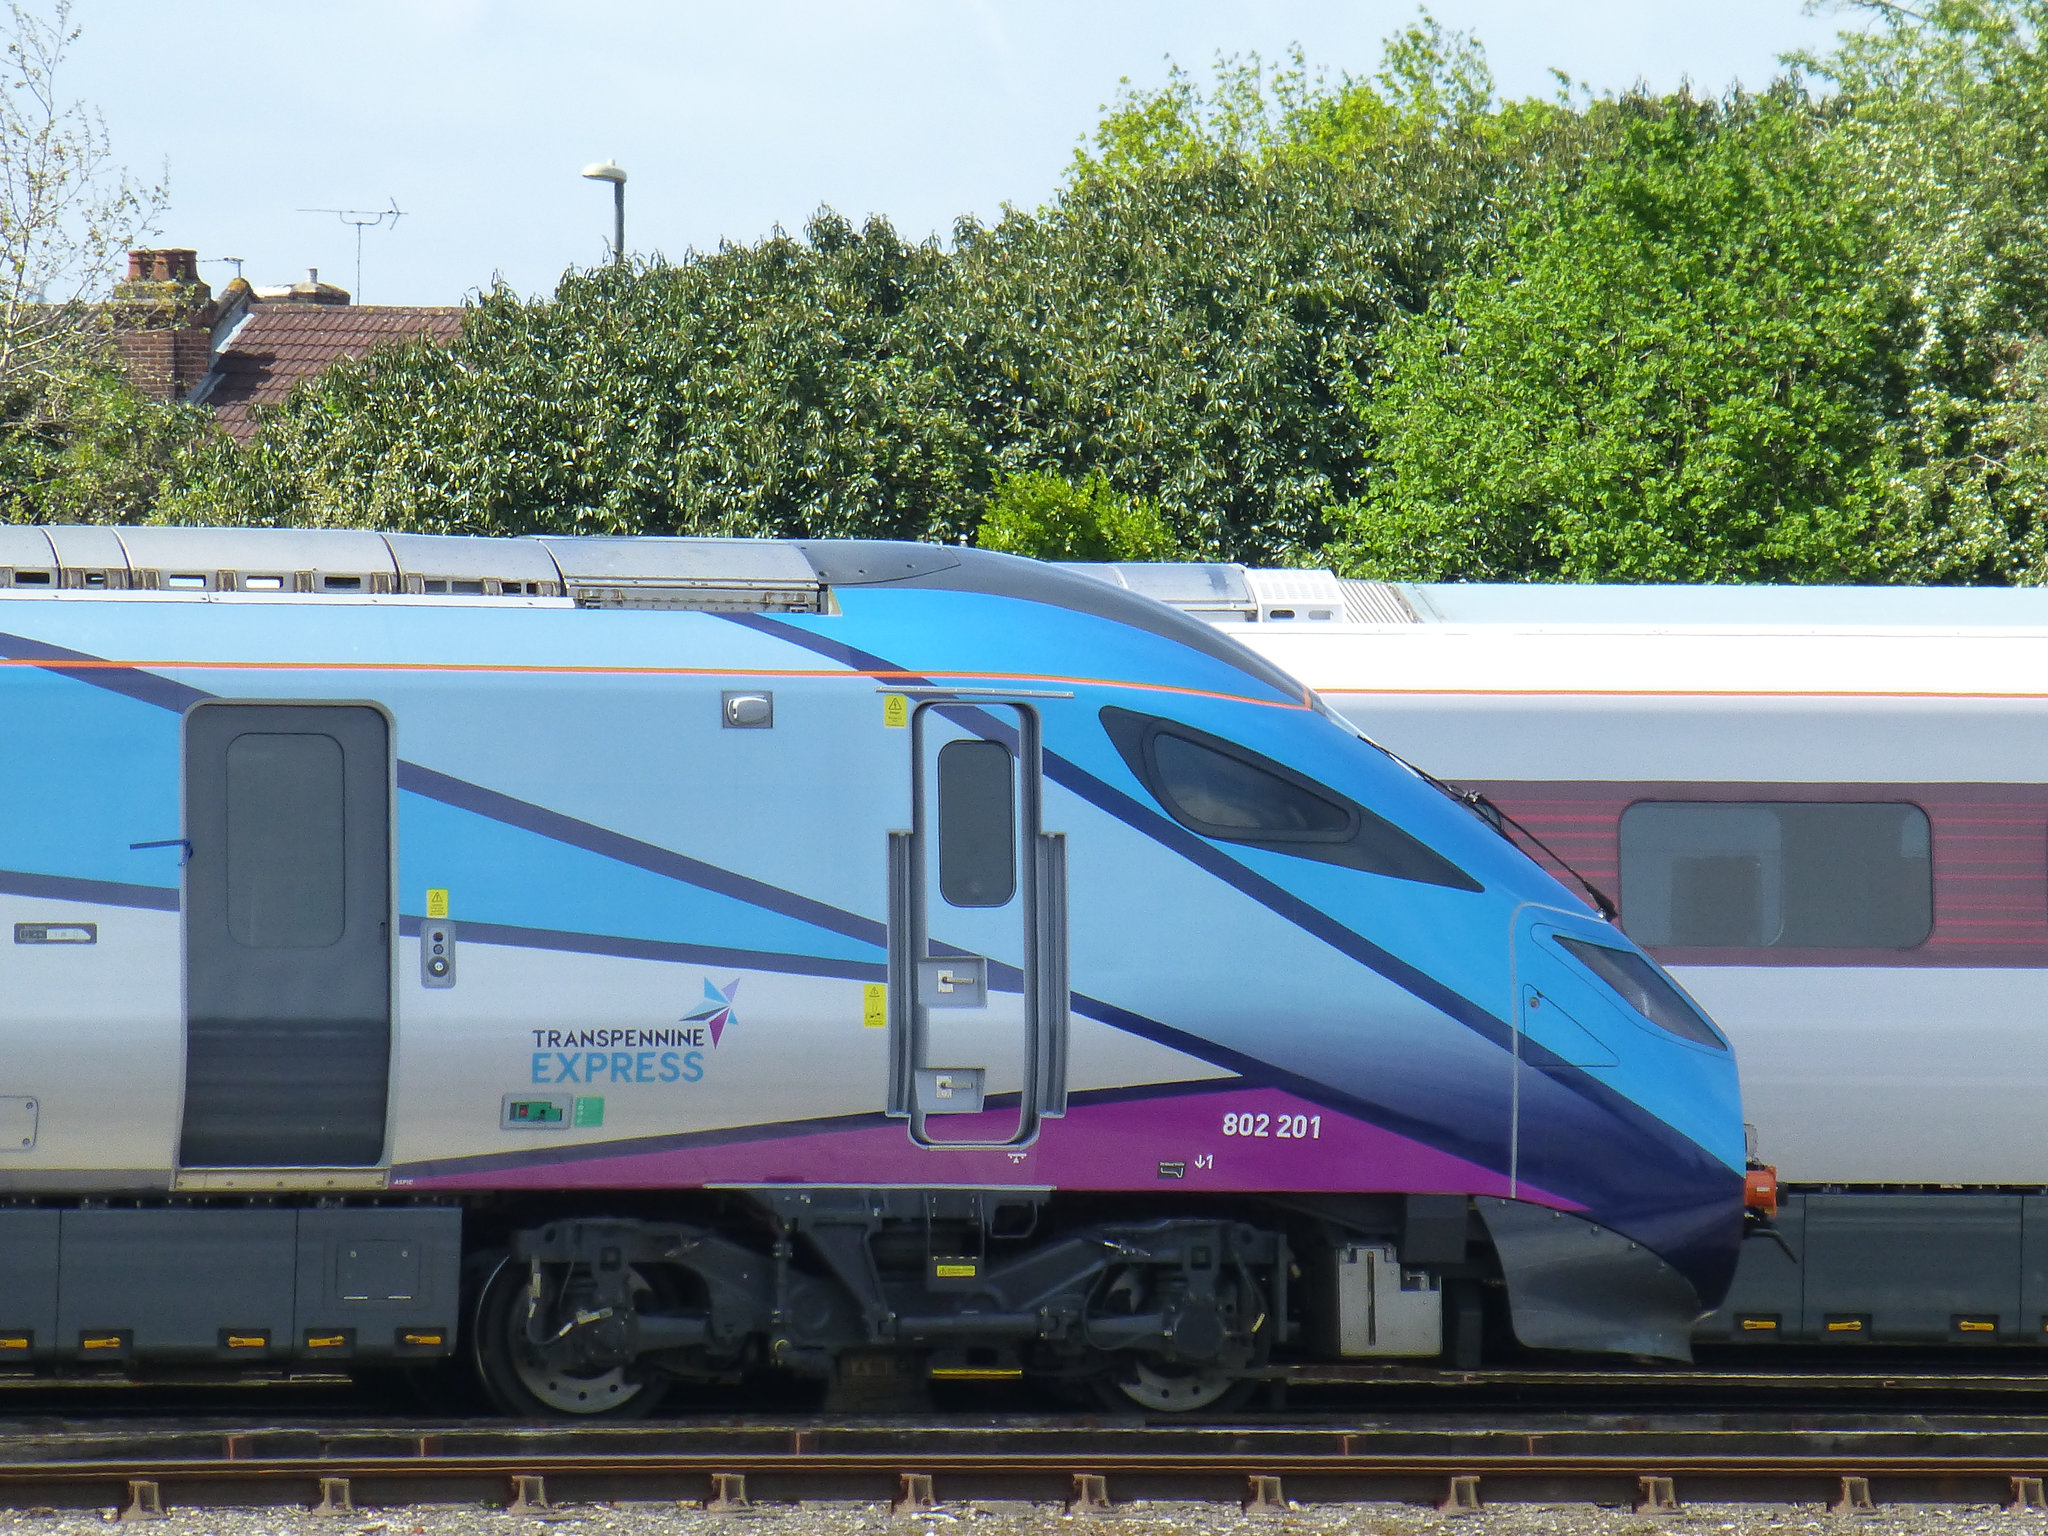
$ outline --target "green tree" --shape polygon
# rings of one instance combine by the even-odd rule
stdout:
[[[1268,126],[1236,131],[1203,105],[1184,124],[1201,152],[1112,154],[1078,171],[1048,207],[957,229],[950,250],[820,214],[797,240],[785,237],[636,269],[569,273],[549,300],[483,294],[453,355],[413,348],[340,368],[273,415],[250,452],[201,451],[162,515],[178,519],[326,520],[490,533],[537,530],[972,537],[992,489],[1009,476],[1044,471],[1077,483],[1098,472],[1123,493],[1154,501],[1191,554],[1266,562],[1304,557],[1329,538],[1328,508],[1358,493],[1370,445],[1346,405],[1387,321],[1422,306],[1490,225],[1504,192],[1566,160],[1584,115],[1557,107],[1490,113],[1483,55],[1425,21],[1392,41],[1377,82],[1327,84],[1296,65],[1278,85],[1239,70],[1235,113]]]
[[[1844,151],[1881,206],[1882,249],[1889,280],[1910,306],[1914,331],[1897,359],[1905,380],[1905,407],[1888,426],[1901,465],[1895,491],[1903,516],[1918,532],[1897,551],[1896,571],[1922,579],[2037,582],[2048,578],[2038,440],[2024,429],[2039,413],[2041,373],[2033,358],[2048,324],[2048,58],[2041,47],[2048,9],[2040,0],[1939,0],[1911,7],[1878,2],[1862,5],[1876,24],[1844,35],[1827,57],[1795,61],[1829,81],[1851,107],[1838,128]]]
[[[41,13],[11,3],[0,26],[0,520],[60,522],[139,521],[150,513],[182,450],[209,428],[203,412],[149,400],[126,382],[113,347],[107,313],[97,301],[129,242],[150,230],[165,201],[164,187],[139,184],[114,162],[109,134],[97,110],[63,93],[64,62],[79,33],[66,0]]]
[[[1106,562],[1172,559],[1175,541],[1155,502],[1120,495],[1099,470],[1076,485],[1054,474],[1029,472],[1005,478],[991,498],[975,539],[981,547],[1050,560]]]
[[[183,452],[216,433],[209,414],[197,407],[168,404],[141,395],[114,367],[73,365],[49,378],[25,381],[0,391],[0,521],[23,523],[139,523],[151,515]]]
[[[60,0],[43,16],[17,2],[9,4],[0,43],[0,388],[42,382],[106,362],[106,328],[96,301],[134,237],[152,230],[167,201],[166,186],[138,184],[116,162],[101,113],[82,101],[65,99],[62,82],[66,57],[79,36],[69,0]]]
[[[1129,175],[1163,166],[1201,165],[1225,157],[1253,160],[1312,158],[1351,165],[1386,153],[1402,141],[1480,123],[1495,107],[1493,77],[1482,46],[1469,32],[1446,32],[1424,8],[1414,22],[1385,41],[1381,68],[1369,80],[1342,73],[1333,83],[1324,71],[1312,70],[1298,46],[1271,68],[1259,54],[1218,56],[1212,68],[1213,84],[1205,90],[1186,69],[1170,61],[1165,85],[1139,89],[1126,76],[1114,104],[1107,104],[1087,148],[1077,148],[1070,176]]]
[[[1882,209],[1843,150],[1829,110],[1787,85],[1764,98],[1618,102],[1623,128],[1614,154],[1515,222],[1494,258],[1445,284],[1436,304],[1389,340],[1384,375],[1359,403],[1377,447],[1370,491],[1347,509],[1339,562],[1358,574],[1439,578],[1611,580],[1866,580],[1895,574],[1944,538],[1897,504],[1900,452],[1890,428],[1908,407],[1899,364],[1916,340],[1910,311],[1883,258]]]

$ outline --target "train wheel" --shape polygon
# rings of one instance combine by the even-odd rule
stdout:
[[[1140,1359],[1126,1362],[1096,1382],[1099,1395],[1107,1406],[1129,1410],[1132,1406],[1159,1413],[1185,1413],[1211,1409],[1230,1410],[1244,1405],[1251,1397],[1257,1384],[1222,1371],[1182,1366],[1167,1366]]]
[[[487,1392],[503,1411],[521,1417],[591,1417],[638,1418],[648,1413],[667,1395],[668,1383],[660,1377],[641,1376],[624,1367],[584,1374],[551,1368],[525,1337],[525,1301],[528,1271],[508,1259],[500,1263],[478,1299],[472,1336],[478,1374]],[[651,1288],[635,1273],[636,1294],[651,1294]]]

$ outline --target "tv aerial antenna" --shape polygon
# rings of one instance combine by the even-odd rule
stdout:
[[[356,261],[354,302],[362,304],[362,244],[364,231],[369,228],[393,228],[404,215],[393,196],[389,201],[389,206],[382,210],[365,210],[326,208],[303,208],[296,211],[303,213],[332,214],[355,229],[355,255]]]

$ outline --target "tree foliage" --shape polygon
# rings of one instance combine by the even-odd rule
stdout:
[[[139,523],[153,516],[184,452],[215,434],[209,414],[199,407],[167,404],[143,396],[115,368],[80,364],[43,379],[0,390],[0,521],[20,523]]]
[[[77,37],[70,0],[59,0],[45,16],[12,1],[0,61],[0,387],[55,379],[105,360],[105,335],[96,300],[134,236],[148,230],[167,200],[164,184],[141,185],[115,162],[108,132],[98,110],[64,95],[62,66]]]
[[[68,0],[61,0],[42,15],[11,3],[0,33],[0,520],[20,522],[138,522],[154,513],[184,451],[210,429],[205,412],[146,399],[121,374],[105,310],[96,302],[130,241],[147,230],[164,203],[164,187],[140,184],[115,163],[108,133],[97,110],[64,95],[62,66],[79,35]]]
[[[1176,67],[1156,89],[1123,85],[1049,204],[922,244],[821,211],[798,236],[566,276],[550,297],[481,293],[452,352],[418,344],[342,366],[269,416],[249,450],[213,440],[186,449],[157,515],[181,520],[352,523],[483,533],[565,530],[968,538],[1045,550],[1126,550],[1109,511],[1149,504],[1182,555],[1263,562],[1309,558],[1388,577],[2032,581],[2048,575],[2048,0],[1930,0],[1912,10],[1872,0],[1866,25],[1756,94],[1499,101],[1479,42],[1422,16],[1389,39],[1376,72],[1328,77],[1302,59],[1220,58],[1206,81]]]
[[[1795,74],[1760,99],[1623,103],[1631,123],[1603,164],[1518,217],[1499,247],[1387,340],[1388,367],[1360,390],[1360,419],[1379,441],[1372,485],[1344,516],[1350,531],[1337,557],[1360,572],[1593,579],[2039,581],[2046,577],[2041,336],[2048,319],[2048,240],[2043,240],[2048,108],[2039,0],[1945,0],[1923,11],[1877,5],[1874,28],[1846,34],[1827,58],[1793,61],[1835,89],[1813,98]]]
[[[1118,495],[1103,474],[1095,470],[1078,485],[1048,473],[1026,473],[1006,478],[991,496],[976,537],[982,547],[1049,560],[1107,562],[1171,559],[1176,550],[1173,536],[1155,502]]]
[[[933,292],[956,279],[936,246],[904,244],[879,220],[863,230],[822,215],[800,240],[784,237],[686,262],[569,273],[549,301],[527,302],[502,286],[478,298],[453,353],[422,341],[341,364],[269,417],[250,451],[218,443],[197,456],[165,515],[176,520],[349,523],[480,534],[648,532],[946,538],[949,515],[978,502],[987,484],[965,485],[976,458],[944,372],[949,341],[918,321]]]
[[[1168,165],[1196,165],[1228,157],[1263,160],[1306,158],[1347,165],[1374,158],[1395,142],[1483,124],[1496,107],[1493,77],[1482,46],[1469,32],[1447,32],[1424,10],[1416,21],[1387,40],[1380,69],[1369,80],[1342,74],[1333,84],[1323,71],[1312,70],[1298,47],[1271,69],[1258,54],[1217,57],[1206,90],[1185,68],[1171,63],[1165,85],[1144,90],[1123,79],[1116,102],[1106,107],[1091,140],[1094,152],[1077,148],[1071,174],[1076,181],[1100,175],[1128,175]]]
[[[1384,377],[1362,405],[1379,445],[1373,488],[1352,510],[1344,560],[1359,571],[1451,577],[1670,580],[1868,579],[1882,573],[1903,513],[1891,493],[1901,457],[1885,428],[1904,403],[1899,361],[1912,342],[1909,306],[1873,252],[1879,216],[1814,103],[1788,88],[1765,100],[1632,102],[1615,151],[1576,188],[1560,192],[1518,218],[1492,261],[1447,283],[1431,311],[1402,326],[1389,345]]]

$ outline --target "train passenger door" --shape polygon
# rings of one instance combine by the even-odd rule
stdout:
[[[891,1055],[887,1112],[906,1121],[912,1141],[935,1148],[1020,1147],[1033,1141],[1042,1119],[1064,1115],[1069,1004],[1064,836],[1042,830],[1041,729],[1038,709],[1024,699],[977,696],[970,701],[936,691],[908,697],[913,826],[889,834],[888,1019]],[[1016,1113],[995,1103],[1016,1093]]]
[[[185,831],[186,1066],[180,1158],[184,1167],[344,1167],[376,1164],[383,1154],[391,1041],[389,740],[385,716],[366,706],[207,703],[188,713],[185,736]]]

